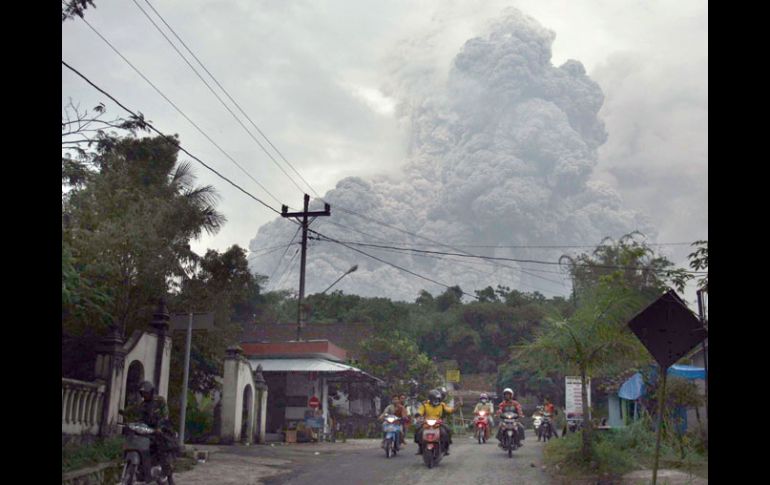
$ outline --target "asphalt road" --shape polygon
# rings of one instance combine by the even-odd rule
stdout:
[[[542,443],[530,438],[525,441],[525,446],[515,451],[512,459],[498,447],[494,438],[486,444],[479,445],[468,437],[455,437],[450,456],[444,458],[436,468],[429,469],[424,465],[420,456],[415,455],[416,445],[410,442],[397,457],[387,459],[378,442],[371,442],[353,449],[330,451],[317,455],[309,455],[300,460],[292,460],[289,472],[263,478],[261,482],[270,485],[306,485],[310,483],[362,485],[385,484],[409,485],[447,483],[482,485],[506,483],[515,484],[546,485],[550,483],[542,468]]]

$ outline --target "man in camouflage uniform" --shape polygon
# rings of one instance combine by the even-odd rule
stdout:
[[[174,485],[173,477],[172,456],[177,446],[176,437],[168,417],[168,409],[164,397],[156,396],[154,386],[150,381],[145,381],[140,386],[139,390],[142,400],[128,407],[122,414],[130,421],[141,421],[156,429],[156,434],[152,437],[151,452],[156,458],[168,480],[168,485]]]

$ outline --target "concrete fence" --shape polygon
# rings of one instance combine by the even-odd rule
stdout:
[[[86,434],[95,435],[99,434],[101,417],[105,395],[105,383],[100,381],[88,382],[65,378],[62,378],[62,434],[79,435]]]

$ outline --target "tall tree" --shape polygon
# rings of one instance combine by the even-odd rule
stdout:
[[[216,233],[226,219],[214,208],[217,196],[212,186],[196,186],[190,163],[177,161],[178,148],[163,138],[122,138],[101,133],[96,142],[96,151],[81,163],[83,176],[76,185],[63,184],[62,207],[62,244],[69,256],[69,263],[79,277],[96,287],[107,296],[98,309],[76,308],[71,305],[63,307],[63,327],[75,331],[89,326],[118,325],[125,333],[147,323],[146,306],[167,292],[171,278],[182,275],[183,267],[198,258],[190,249],[189,242],[204,232]]]
[[[551,368],[555,365],[561,365],[564,372],[577,372],[581,379],[581,392],[583,403],[584,429],[583,440],[583,456],[588,461],[591,456],[591,424],[587,419],[589,414],[586,384],[588,377],[596,377],[611,370],[616,370],[619,361],[628,366],[636,365],[649,359],[643,347],[626,326],[627,319],[640,309],[646,301],[639,291],[606,279],[592,290],[584,290],[579,307],[568,320],[549,320],[538,330],[534,340],[520,347],[515,358],[534,370]]]

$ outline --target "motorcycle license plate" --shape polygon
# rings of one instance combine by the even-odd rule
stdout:
[[[480,428],[483,428],[484,426],[484,425],[480,423],[479,425],[478,423],[478,427]]]
[[[513,434],[513,430],[508,430],[507,433],[508,436],[512,436]]]
[[[426,441],[438,441],[439,439],[439,432],[437,431],[425,431],[423,435],[423,439]]]

